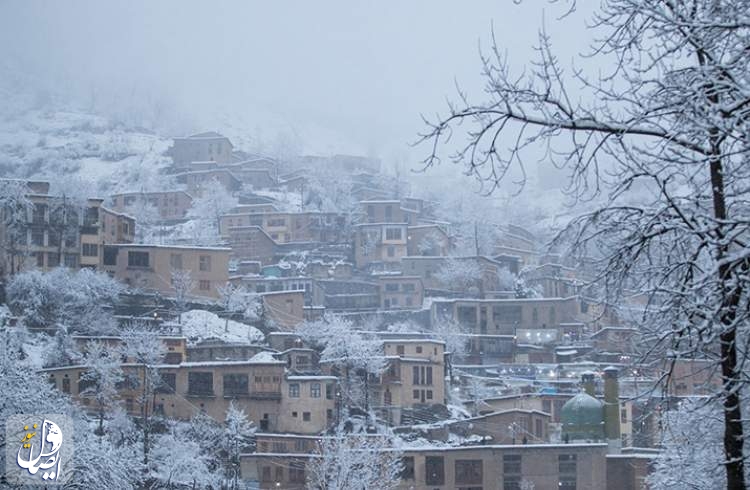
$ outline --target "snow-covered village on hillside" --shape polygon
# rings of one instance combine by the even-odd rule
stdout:
[[[589,490],[746,489],[749,319],[750,149],[748,2],[604,0],[599,7],[572,2],[517,2],[489,37],[480,25],[458,29],[434,48],[421,42],[436,33],[370,8],[337,11],[346,22],[339,26],[326,6],[299,5],[321,32],[258,2],[209,12],[188,1],[182,14],[153,10],[168,25],[223,23],[222,34],[175,31],[185,45],[160,44],[137,10],[84,2],[75,7],[93,19],[121,16],[139,54],[122,58],[123,72],[153,49],[158,62],[122,83],[109,78],[100,53],[131,53],[119,40],[58,6],[48,12],[33,2],[0,5],[0,29],[40,45],[13,45],[0,67],[0,169],[0,488],[42,485],[74,489]],[[427,18],[438,27],[496,17],[498,5],[449,6],[437,4]],[[309,92],[295,98],[283,76],[265,82],[271,56],[309,72]],[[384,80],[352,74],[368,63],[320,34],[325,29],[366,44]],[[412,97],[427,105],[416,131],[393,115],[391,99]],[[481,73],[446,104],[429,88],[471,68]],[[517,46],[511,18],[542,26],[527,63]],[[563,34],[595,48],[569,67],[555,49]],[[59,27],[67,21],[98,35],[100,48]],[[19,27],[42,17],[50,33],[30,33],[9,23],[16,13]],[[312,49],[331,50],[338,71],[325,72],[327,54],[307,63]],[[289,43],[262,30],[283,28],[306,36]],[[263,55],[241,42],[244,35],[270,40]],[[237,46],[246,46],[258,69],[244,70]],[[163,78],[180,67],[210,72],[172,79]],[[43,69],[28,60],[42,48],[52,50]],[[244,31],[242,23],[263,10],[269,18]],[[416,58],[440,65],[422,72],[408,66]],[[462,42],[485,40],[475,59]],[[397,102],[409,118],[420,119],[410,102]],[[263,111],[286,111],[282,127]],[[388,137],[407,149],[384,151]],[[44,69],[62,77],[50,87]],[[91,72],[76,60],[89,53]],[[148,91],[170,79],[166,93]],[[77,47],[53,50],[55,39]],[[212,76],[225,85],[207,90]]]

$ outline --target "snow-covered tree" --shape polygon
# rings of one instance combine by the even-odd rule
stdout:
[[[0,217],[2,221],[0,236],[0,277],[7,275],[13,275],[20,271],[28,255],[27,233],[28,229],[28,214],[32,205],[28,197],[30,190],[26,182],[18,180],[1,180],[0,185]]]
[[[123,344],[121,353],[134,363],[140,365],[138,376],[138,384],[141,390],[136,400],[141,409],[142,451],[143,465],[149,465],[149,454],[152,447],[151,434],[153,430],[152,426],[151,407],[154,391],[161,381],[157,367],[162,361],[166,352],[166,348],[157,333],[144,326],[134,326],[122,333]]]
[[[591,26],[598,38],[587,62],[600,60],[612,69],[590,73],[576,65],[566,72],[546,32],[540,32],[536,63],[519,73],[503,49],[494,43],[481,61],[486,84],[484,99],[477,101],[460,92],[458,104],[450,104],[447,115],[428,122],[422,139],[429,144],[426,166],[439,164],[448,136],[463,132],[466,142],[449,148],[450,159],[480,181],[488,193],[525,174],[524,162],[539,148],[545,148],[544,160],[567,176],[567,195],[588,203],[588,210],[568,225],[563,234],[576,255],[595,259],[600,281],[614,303],[635,291],[650,299],[640,324],[655,327],[648,342],[649,354],[660,357],[669,349],[684,357],[713,358],[722,374],[723,386],[713,394],[722,404],[724,465],[728,490],[746,489],[743,417],[740,401],[747,378],[743,337],[750,322],[750,261],[748,207],[750,172],[747,157],[750,150],[748,8],[746,0],[700,0],[656,2],[644,0],[608,0],[601,2]]]
[[[482,271],[478,262],[472,258],[463,258],[449,257],[444,262],[440,269],[435,274],[435,276],[447,290],[467,292],[473,291],[481,292]]]
[[[226,472],[227,480],[231,482],[231,489],[238,489],[240,472],[240,455],[248,450],[252,437],[255,432],[255,428],[243,410],[236,407],[233,401],[230,401],[225,417],[224,430],[221,447],[226,456],[225,460],[226,464],[225,468]]]
[[[210,467],[211,461],[202,451],[200,445],[196,442],[177,437],[174,432],[156,436],[147,466],[149,483],[151,488],[165,488],[169,489],[186,488],[218,488],[221,481],[220,475],[212,472]]]
[[[655,490],[693,490],[726,487],[726,474],[722,467],[723,459],[723,450],[721,437],[723,420],[720,408],[717,404],[703,399],[687,399],[680,402],[676,410],[662,411],[662,450],[656,457],[652,471],[648,477],[648,488]]]
[[[134,218],[136,222],[135,232],[134,236],[136,243],[150,243],[154,242],[158,234],[161,218],[158,208],[144,196],[138,195],[133,203],[124,208],[124,213]]]
[[[188,216],[199,222],[200,226],[207,227],[213,237],[218,240],[220,218],[238,205],[238,201],[217,179],[213,179],[202,186],[200,196],[194,199],[191,209],[189,211]]]
[[[185,312],[188,299],[190,293],[195,287],[195,282],[192,278],[191,270],[186,269],[173,269],[171,272],[171,286],[174,292],[174,302],[178,312],[178,323],[182,324],[182,314]]]
[[[424,236],[417,246],[420,255],[427,256],[436,256],[443,255],[442,251],[443,245],[443,240],[440,234],[435,231],[432,231]]]
[[[8,304],[15,313],[21,315],[29,327],[49,328],[59,324],[67,325],[73,331],[93,333],[108,333],[113,329],[114,323],[111,313],[106,307],[113,304],[124,288],[120,283],[103,272],[93,271],[87,268],[74,272],[65,268],[57,268],[47,272],[33,270],[21,273],[13,277],[8,286]]]
[[[97,434],[101,437],[104,433],[104,419],[117,405],[118,391],[117,386],[124,378],[120,364],[120,358],[102,343],[97,341],[89,341],[86,346],[86,352],[84,360],[87,370],[82,374],[81,379],[88,386],[78,394],[82,397],[92,399],[97,410],[98,424]]]
[[[227,313],[240,313],[245,321],[254,322],[260,320],[262,313],[262,303],[260,295],[242,286],[235,285],[228,282],[225,286],[218,288],[220,299],[219,303]],[[225,331],[228,330],[229,315],[227,315],[225,321]]]
[[[383,435],[348,434],[339,429],[333,436],[321,438],[316,457],[309,461],[306,467],[307,483],[308,488],[316,490],[354,490],[366,488],[395,489],[401,483],[400,474],[402,470],[401,453],[393,447],[388,437]]]
[[[379,376],[387,368],[387,361],[384,356],[382,342],[378,339],[363,334],[355,330],[351,322],[339,316],[327,315],[321,320],[303,324],[297,331],[303,339],[321,349],[320,361],[331,363],[343,372],[341,378],[342,390],[348,401],[357,404],[363,404],[365,410],[369,410],[369,381],[371,376]]]
[[[442,340],[445,344],[446,352],[450,352],[454,357],[461,357],[467,354],[468,350],[468,345],[469,339],[463,326],[459,323],[446,318],[439,318],[432,324],[431,331],[437,340]]]

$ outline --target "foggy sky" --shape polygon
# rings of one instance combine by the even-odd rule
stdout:
[[[7,1],[0,2],[0,77],[20,79],[83,103],[96,103],[97,109],[133,99],[160,107],[165,126],[178,133],[209,129],[205,124],[215,124],[217,113],[237,114],[248,122],[248,132],[261,127],[269,138],[279,125],[299,130],[308,138],[335,136],[327,147],[336,152],[337,140],[382,156],[406,152],[422,126],[419,113],[444,112],[446,97],[455,98],[454,80],[471,93],[480,93],[478,44],[487,45],[492,24],[499,42],[519,67],[530,60],[538,29],[544,18],[564,60],[585,49],[590,40],[581,27],[586,16],[578,14],[557,25],[554,21],[565,9],[539,0],[529,0],[517,5],[509,0],[435,1],[253,1],[231,2],[138,1]]]

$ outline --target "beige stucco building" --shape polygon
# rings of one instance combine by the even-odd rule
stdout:
[[[228,263],[231,250],[227,248],[178,246],[135,244],[120,244],[104,247],[103,268],[130,287],[153,291],[172,297],[176,293],[172,283],[172,272],[178,270],[189,270],[195,286],[188,292],[188,296],[219,298],[218,288],[225,286],[228,281]]]

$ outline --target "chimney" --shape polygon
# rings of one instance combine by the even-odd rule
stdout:
[[[617,368],[611,366],[604,369],[604,399],[605,405],[604,409],[605,417],[605,436],[607,440],[619,446],[621,440],[620,435],[620,412],[619,397],[618,374]]]
[[[595,373],[587,371],[582,374],[582,385],[585,392],[592,397],[596,398],[595,391]]]

